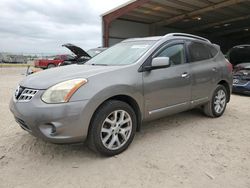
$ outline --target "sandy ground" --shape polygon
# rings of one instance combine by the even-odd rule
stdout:
[[[8,108],[8,103],[17,84],[24,76],[25,69],[9,68],[1,68],[0,73],[0,188],[15,187],[36,188],[50,187],[85,188],[138,187],[169,187],[202,188],[206,187],[227,188],[250,188],[250,97],[233,95],[224,116],[218,119],[211,119],[203,116],[199,111],[195,110],[179,114],[144,125],[141,132],[137,134],[134,141],[127,151],[116,157],[105,158],[90,152],[84,144],[76,145],[54,145],[35,138],[24,131],[18,126]]]

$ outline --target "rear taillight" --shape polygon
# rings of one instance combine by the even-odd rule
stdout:
[[[233,66],[232,65],[229,61],[229,60],[226,59],[227,65],[229,72],[233,73],[231,72],[233,72]]]

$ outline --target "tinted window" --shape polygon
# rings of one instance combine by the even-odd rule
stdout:
[[[178,45],[174,45],[170,47],[168,47],[162,51],[156,56],[159,57],[169,57],[170,59],[171,66],[172,65],[178,65],[183,64],[185,63],[185,59],[184,46],[183,44],[176,44]]]
[[[61,56],[55,56],[54,60],[61,60]]]
[[[210,52],[207,46],[207,45],[201,43],[195,42],[191,42],[189,45],[190,60],[191,62],[195,62],[204,60],[212,58],[211,57]]]

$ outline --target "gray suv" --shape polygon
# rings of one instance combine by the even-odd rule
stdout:
[[[16,120],[23,129],[35,136],[54,143],[71,143],[87,141],[89,147],[93,150],[108,156],[116,155],[124,151],[131,143],[136,132],[140,130],[141,123],[198,107],[202,109],[207,116],[214,117],[220,117],[224,112],[229,101],[232,88],[232,66],[224,57],[218,46],[201,37],[179,33],[175,33],[159,37],[128,39],[112,47],[90,60],[85,65],[73,65],[48,70],[29,76],[20,82],[10,103],[10,108]]]

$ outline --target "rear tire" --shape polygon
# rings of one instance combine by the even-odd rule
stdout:
[[[205,114],[206,115],[213,118],[217,118],[223,115],[225,111],[227,104],[228,99],[228,95],[227,91],[225,87],[221,85],[218,85],[215,90],[212,97],[211,101],[208,102],[203,108],[203,110]]]
[[[88,137],[88,145],[90,149],[103,155],[108,156],[112,156],[117,155],[126,150],[132,141],[135,135],[137,122],[136,115],[134,111],[131,106],[124,102],[115,100],[109,100],[102,105],[95,113],[92,121],[90,125]]]

